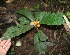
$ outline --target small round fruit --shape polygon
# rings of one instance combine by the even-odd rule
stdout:
[[[37,25],[39,23],[35,21],[34,20],[34,24]]]
[[[40,27],[40,24],[37,24],[37,27]]]

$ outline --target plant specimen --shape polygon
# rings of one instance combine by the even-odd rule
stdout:
[[[49,25],[61,25],[65,23],[65,20],[63,18],[63,13],[60,12],[54,13],[43,11],[35,12],[31,12],[27,9],[21,9],[23,10],[18,10],[17,13],[21,15],[19,19],[17,20],[19,20],[19,24],[18,25],[9,27],[5,33],[4,34],[4,38],[2,39],[14,38],[12,37],[18,36],[23,33],[25,33],[30,30],[30,29],[35,28],[37,29],[37,33],[36,31],[34,38],[34,43],[36,51],[40,53],[39,54],[45,53],[47,47],[45,46],[49,45],[47,46],[51,46],[54,44],[51,42],[45,41],[49,38],[40,30],[39,31],[39,26],[40,28],[41,24],[46,25],[44,24]],[[44,42],[43,43],[43,41],[44,41]]]

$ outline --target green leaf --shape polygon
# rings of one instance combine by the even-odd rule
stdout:
[[[2,39],[14,38],[12,37],[18,36],[23,33],[24,33],[34,27],[27,25],[20,25],[20,24],[16,26],[9,27],[5,33],[4,34],[4,38]]]
[[[44,24],[51,25],[60,25],[65,23],[65,20],[63,18],[63,14],[61,12],[53,13],[49,12],[49,13],[46,12],[44,17],[41,21],[40,24]]]
[[[46,52],[47,48],[47,46],[53,46],[53,43],[51,42],[45,41],[49,38],[40,30],[38,30],[38,31],[35,35],[34,39],[34,43],[36,51],[37,52],[39,52],[39,54],[42,54]]]
[[[45,14],[45,12],[35,12],[35,20],[37,21],[41,21]]]
[[[45,52],[46,49],[46,45],[42,42],[40,41],[47,41],[45,40],[49,38],[41,31],[39,29],[38,32],[35,34],[34,41],[36,51],[40,53]]]
[[[38,4],[37,4],[33,6],[35,9],[39,9],[40,5]]]
[[[58,2],[62,4],[62,3],[66,4],[70,4],[70,2],[65,0],[58,0]]]
[[[36,38],[35,41],[36,39],[35,44],[39,42],[40,41],[47,41],[45,40],[49,38],[40,30],[38,30],[38,31],[35,35]]]
[[[28,9],[23,9],[16,12],[25,16],[31,20],[32,21],[34,21],[34,18],[31,13]]]
[[[70,12],[67,12],[66,16],[70,19]]]
[[[20,21],[20,24],[29,24],[31,22],[29,20],[24,17],[20,17],[18,20]]]
[[[7,55],[15,55],[15,52],[14,47],[10,47],[9,52],[8,51]]]
[[[41,42],[39,43],[37,43],[35,47],[36,52],[38,52],[40,54],[44,54],[46,52],[47,48],[45,44]]]

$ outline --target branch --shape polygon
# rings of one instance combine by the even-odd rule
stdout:
[[[68,27],[70,28],[70,23],[65,15],[63,15],[64,18]]]

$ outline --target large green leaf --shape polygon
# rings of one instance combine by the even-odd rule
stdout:
[[[20,25],[20,24],[16,26],[9,27],[5,33],[4,34],[4,38],[2,39],[14,38],[12,37],[18,36],[23,33],[24,33],[32,28],[32,26],[26,25]]]
[[[44,24],[51,25],[60,25],[66,22],[65,21],[63,18],[63,14],[61,12],[53,13],[49,12],[48,14],[47,11],[44,17],[41,21],[40,24]]]
[[[35,20],[37,21],[41,21],[45,14],[45,12],[35,12]]]
[[[34,43],[36,51],[40,53],[38,54],[42,54],[46,52],[47,48],[47,46],[53,46],[53,43],[51,42],[45,41],[49,38],[40,30],[38,30],[38,31],[35,35],[34,39]]]
[[[31,22],[29,20],[24,17],[20,17],[18,20],[20,21],[20,24],[29,24]]]
[[[28,9],[23,9],[16,12],[25,16],[31,20],[32,21],[34,21],[34,18],[31,13]]]
[[[38,30],[38,31],[35,35],[34,40],[35,48],[37,52],[41,53],[45,52],[46,48],[46,45],[42,42],[40,41],[46,41],[47,37],[48,38],[42,31]]]

